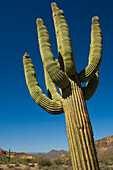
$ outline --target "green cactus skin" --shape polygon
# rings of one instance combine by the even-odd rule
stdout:
[[[101,31],[100,26],[99,19],[96,15],[96,17],[93,17],[92,20],[91,35],[90,53],[89,57],[89,61],[88,66],[79,73],[79,78],[80,82],[85,82],[89,81],[95,74],[97,70],[98,72],[99,67],[101,63],[102,57],[102,42]]]
[[[40,87],[39,86],[36,76],[36,73],[33,65],[31,59],[30,59],[28,54],[27,53],[23,56],[24,72],[25,70],[26,83],[30,92],[31,95],[35,102],[44,109],[48,112],[52,114],[59,114],[63,112],[62,103],[59,101],[49,99],[45,94],[44,95]]]
[[[69,145],[70,152],[72,161],[73,169],[75,169],[80,170],[78,169],[84,170],[89,169],[87,170],[95,169],[93,170],[99,169],[98,162],[96,155],[94,144],[93,134],[91,125],[87,110],[86,103],[85,103],[81,87],[74,80],[70,80],[71,82],[71,88],[64,90],[63,91],[64,94],[71,94],[70,96],[66,95],[64,99],[63,106],[64,111],[65,115],[67,129],[67,133]],[[67,91],[68,89],[68,93]]]
[[[27,52],[23,57],[23,62],[26,81],[29,91],[34,101],[49,113],[57,115],[64,112],[65,116],[67,133],[70,153],[71,157],[73,170],[99,170],[99,166],[95,149],[93,135],[92,127],[90,121],[85,100],[88,100],[92,97],[96,90],[99,82],[99,68],[102,58],[102,39],[100,25],[98,16],[92,18],[91,36],[91,40],[89,58],[88,66],[84,69],[78,74],[76,69],[72,47],[69,32],[68,26],[64,16],[64,12],[58,8],[56,3],[51,3],[52,10],[57,42],[59,60],[56,60],[53,55],[50,41],[49,34],[45,25],[42,19],[38,18],[36,22],[37,26],[39,46],[44,68],[45,81],[48,94],[48,97],[44,94],[39,86],[35,71],[34,66]],[[84,87],[81,86],[81,82],[87,82],[86,86]],[[58,93],[56,86],[60,89],[61,94]]]

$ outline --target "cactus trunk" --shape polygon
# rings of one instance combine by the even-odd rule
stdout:
[[[93,133],[91,125],[89,116],[87,110],[86,104],[84,99],[82,90],[80,84],[71,80],[70,83],[70,87],[64,91],[63,92],[64,98],[63,103],[63,107],[65,115],[67,132],[69,147],[71,158],[72,162],[73,170],[98,170],[99,168],[99,166],[96,153],[94,144]]]

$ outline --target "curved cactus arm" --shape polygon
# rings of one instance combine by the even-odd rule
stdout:
[[[89,62],[87,67],[79,73],[79,78],[80,82],[86,82],[90,80],[95,74],[99,68],[100,64],[101,64],[102,56],[102,39],[100,25],[99,20],[100,19],[96,16],[92,18],[92,23],[91,34],[91,38],[90,53]]]
[[[35,102],[45,110],[50,113],[53,114],[58,114],[63,113],[63,110],[62,103],[59,101],[52,100],[48,98],[45,94],[43,94],[42,90],[39,86],[36,76],[36,74],[33,63],[32,62],[27,53],[25,53],[25,55],[23,57],[24,72],[25,72],[26,83],[27,85],[32,98],[33,98]]]
[[[53,21],[54,21],[55,31],[56,32],[56,39],[57,39],[57,48],[58,48],[58,52],[60,52],[61,53],[61,44],[60,44],[59,30],[58,30],[58,18],[56,17],[56,14],[59,11],[59,8],[57,7],[57,4],[53,2],[53,3],[51,3],[51,8],[52,8]],[[57,18],[57,19],[56,18]]]
[[[56,87],[52,80],[51,79],[48,73],[44,67],[45,81],[46,87],[49,98],[50,98],[57,101],[61,101],[62,98],[58,92]]]
[[[85,87],[82,88],[83,92],[84,99],[87,100],[88,100],[92,97],[96,90],[98,86],[99,80],[99,71],[97,71],[93,77],[93,78],[89,80]]]
[[[38,18],[36,22],[37,24],[38,38],[40,51],[43,63],[45,68],[49,74],[49,75],[54,83],[59,87],[63,89],[65,89],[69,84],[69,80],[67,76],[60,68],[54,58],[51,47],[49,35],[47,30],[42,19]]]
[[[53,14],[53,17],[55,29],[57,41],[58,48],[58,52],[60,52],[63,59],[64,65],[64,69],[65,73],[69,76],[71,76],[75,75],[76,71],[76,68],[74,58],[71,42],[69,31],[69,30],[66,20],[64,16],[64,12],[58,8],[56,3],[52,3],[51,5]]]

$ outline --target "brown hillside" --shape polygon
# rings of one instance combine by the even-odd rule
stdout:
[[[97,154],[97,155],[100,161],[101,160],[105,160],[107,158],[113,157],[113,135],[105,138],[99,139],[101,140],[96,140],[95,143]]]
[[[23,152],[19,153],[15,152],[11,152],[10,154],[11,158],[16,158],[16,157],[20,158],[33,159],[35,158],[31,155]],[[9,156],[8,155],[8,152],[0,148],[0,156],[5,157]]]

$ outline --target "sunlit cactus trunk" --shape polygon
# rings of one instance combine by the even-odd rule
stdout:
[[[63,100],[63,105],[65,116],[67,131],[68,140],[70,153],[72,162],[73,170],[80,170],[78,169],[85,170],[98,170],[99,168],[97,157],[94,144],[93,134],[91,125],[89,117],[87,110],[86,104],[84,99],[82,90],[79,83],[75,82],[71,80],[70,87],[67,89],[63,91],[64,96],[65,96]]]
[[[102,57],[102,39],[99,18],[96,16],[92,18],[91,35],[91,40],[89,56],[88,66],[79,73],[77,73],[74,58],[70,37],[68,26],[64,16],[64,12],[58,8],[56,3],[52,3],[52,10],[55,29],[58,49],[58,60],[54,58],[52,51],[49,34],[45,25],[42,19],[38,18],[36,22],[37,26],[39,47],[42,59],[44,70],[46,88],[47,88],[48,97],[45,95],[39,86],[34,67],[32,61],[27,53],[23,56],[23,60],[26,83],[28,87],[30,93],[34,101],[45,110],[50,113],[56,115],[60,114],[64,112],[65,116],[67,133],[70,153],[71,157],[73,170],[98,170],[99,168],[97,157],[95,149],[92,128],[85,101],[90,99],[96,91],[99,81],[99,67],[101,63]],[[86,86],[82,87],[80,83],[87,82]],[[59,88],[61,94],[58,93],[56,86]]]

